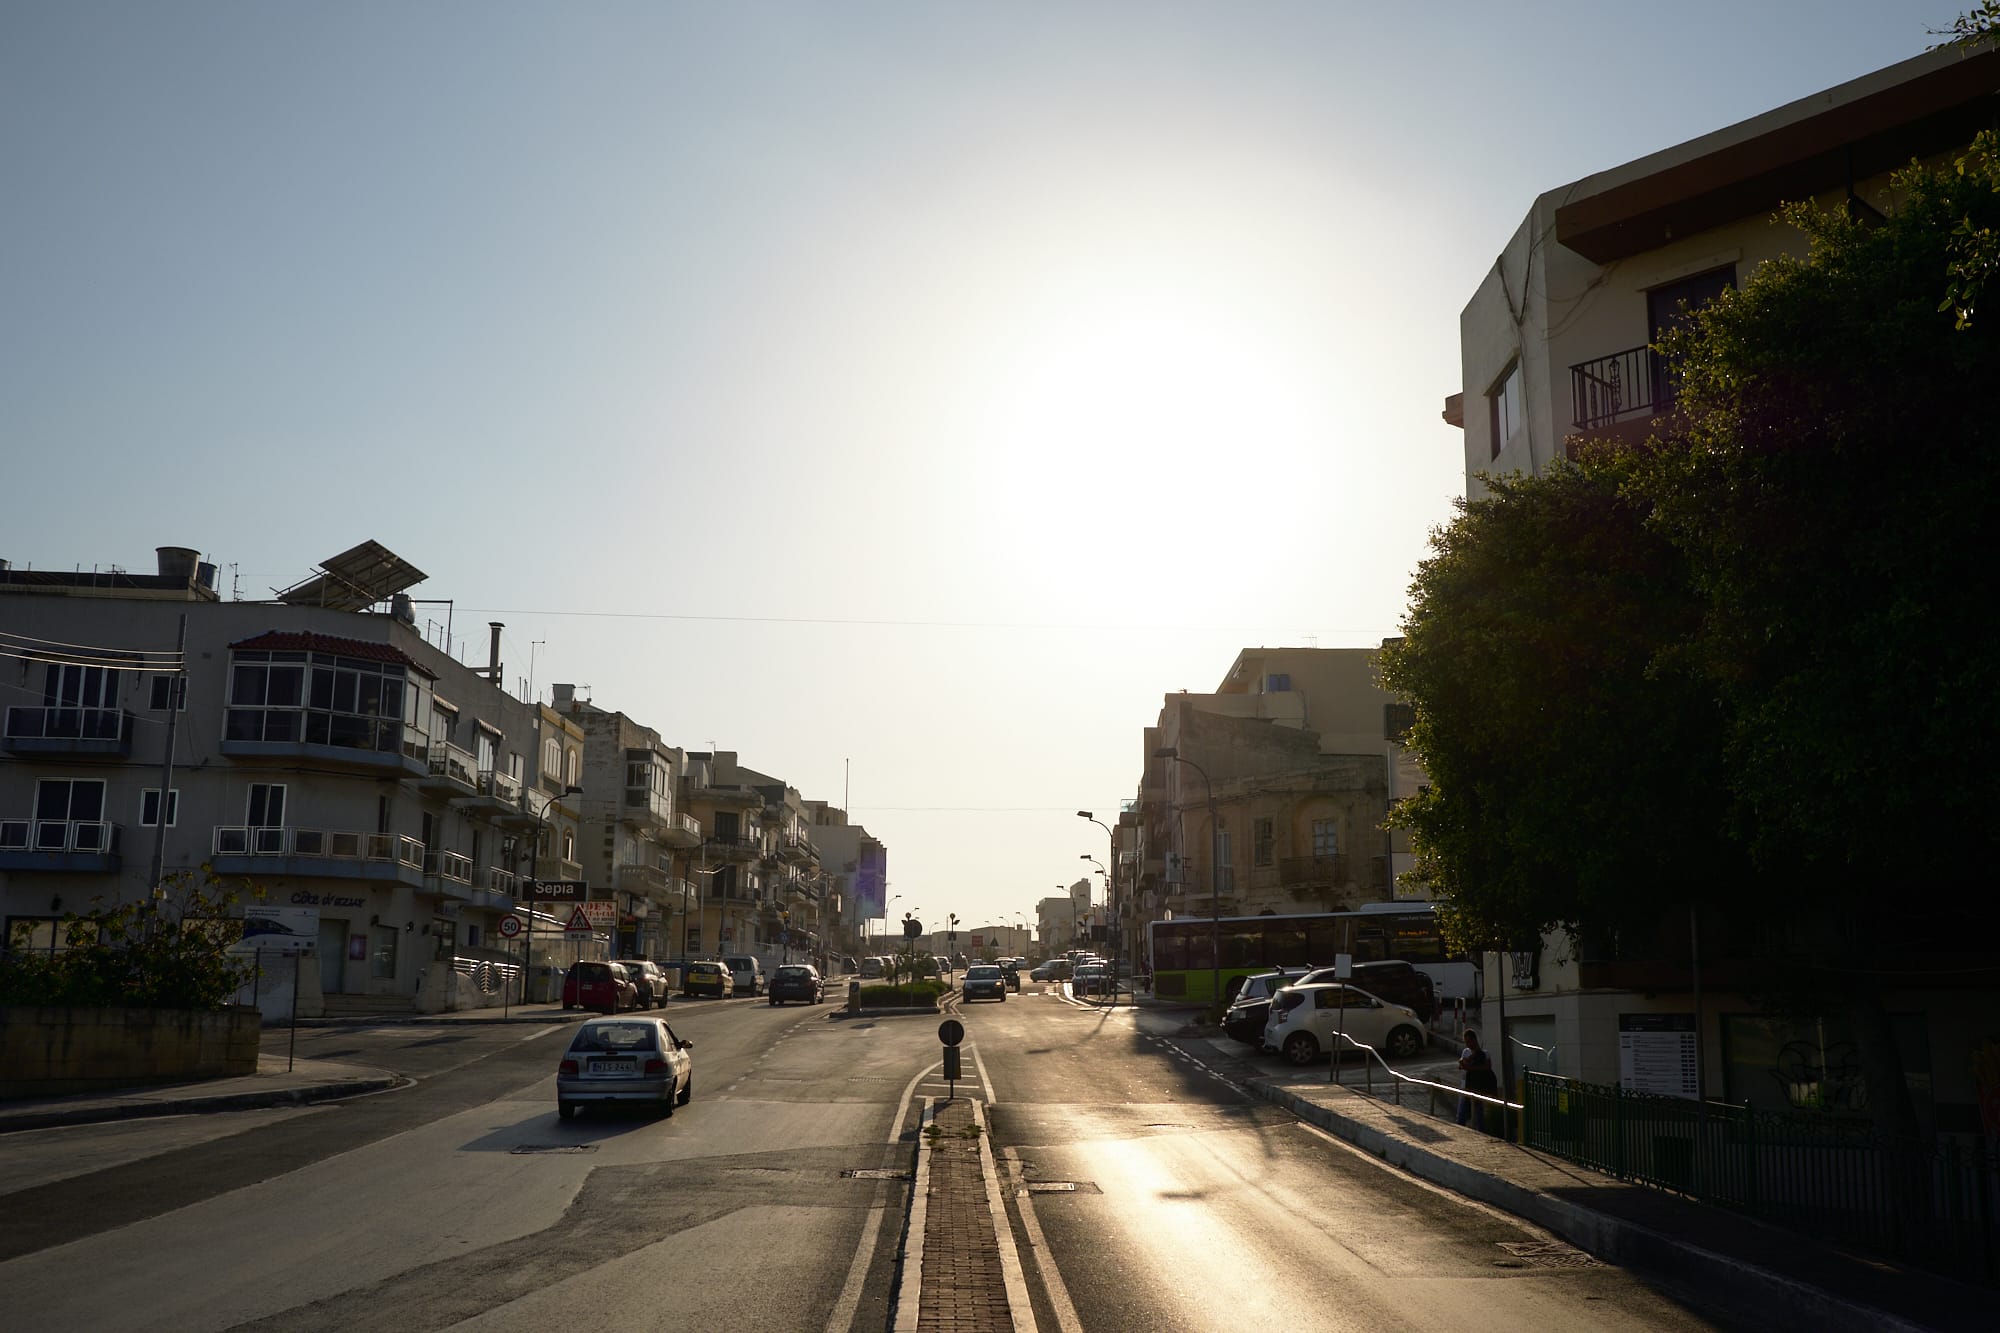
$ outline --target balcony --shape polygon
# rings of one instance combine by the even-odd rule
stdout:
[[[559,857],[537,856],[534,860],[534,878],[541,881],[580,881],[584,879],[583,868],[579,862]]]
[[[399,719],[297,708],[231,707],[226,713],[220,753],[239,759],[310,760],[317,765],[336,765],[353,770],[424,780],[429,774],[429,742],[423,734],[403,725]]]
[[[122,708],[106,708],[14,706],[6,709],[3,741],[5,749],[18,754],[130,755],[132,717]]]
[[[696,818],[687,814],[677,814],[670,817],[667,823],[657,833],[657,839],[661,845],[679,848],[692,848],[700,846],[703,839],[702,826]]]
[[[1572,385],[1572,427],[1581,432],[1600,433],[1624,420],[1648,421],[1671,410],[1675,395],[1674,379],[1670,366],[1649,347],[1641,346],[1570,366]]]
[[[798,864],[811,860],[813,856],[813,848],[809,838],[799,834],[790,834],[782,837],[778,845],[779,854],[787,863]]]
[[[1339,854],[1327,856],[1285,857],[1278,860],[1278,883],[1286,888],[1321,886],[1329,887],[1347,882],[1350,874],[1349,857]]]
[[[475,868],[472,883],[474,889],[507,898],[510,903],[521,896],[520,878],[515,872],[498,867],[488,866]]]
[[[669,871],[658,866],[633,863],[616,867],[617,889],[657,901],[668,901],[676,895],[675,883]]]
[[[0,820],[0,870],[38,870],[89,873],[114,873],[122,868],[121,839],[122,825],[104,821],[37,820],[24,818]]]
[[[460,853],[436,849],[426,849],[422,855],[423,893],[465,900],[471,897],[473,867],[470,857]]]
[[[274,826],[216,826],[213,832],[212,867],[218,875],[289,875],[397,882],[421,888],[424,868],[424,848],[417,838],[396,834]]]
[[[477,788],[477,773],[476,760],[472,753],[449,743],[433,741],[429,746],[426,758],[426,773],[417,779],[419,789],[456,796],[474,794]]]
[[[753,789],[739,786],[701,786],[691,789],[690,800],[720,805],[739,806],[763,806],[763,797]]]
[[[476,771],[472,793],[457,796],[454,803],[470,812],[482,814],[497,822],[512,823],[532,821],[533,817],[526,814],[523,803],[523,784],[520,778],[492,769]]]
[[[717,834],[706,839],[703,846],[712,858],[726,863],[754,861],[764,855],[763,840],[761,836]]]

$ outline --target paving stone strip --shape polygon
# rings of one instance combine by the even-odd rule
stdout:
[[[1013,1329],[1003,1266],[981,1166],[981,1138],[983,1131],[967,1098],[937,1103],[925,1139],[929,1170],[917,1328],[920,1333],[1003,1333]]]

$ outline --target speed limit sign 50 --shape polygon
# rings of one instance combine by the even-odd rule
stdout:
[[[523,928],[519,918],[511,915],[503,918],[500,923],[498,929],[502,937],[509,939],[517,937]]]

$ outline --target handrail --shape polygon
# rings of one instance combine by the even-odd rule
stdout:
[[[1335,1037],[1361,1051],[1374,1063],[1382,1066],[1383,1072],[1396,1082],[1396,1105],[1402,1106],[1401,1090],[1405,1083],[1430,1089],[1431,1114],[1435,1114],[1436,1095],[1441,1092],[1456,1098],[1467,1098],[1501,1108],[1505,1111],[1525,1111],[1525,1104],[1508,1101],[1504,1098],[1474,1092],[1403,1074],[1391,1068],[1376,1048],[1344,1032],[1335,1032]],[[1372,1064],[1364,1063],[1364,1094],[1373,1097]],[[1345,1083],[1338,1078],[1339,1064],[1335,1057],[1329,1081]]]

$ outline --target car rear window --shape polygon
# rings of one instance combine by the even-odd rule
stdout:
[[[655,1038],[656,1029],[650,1024],[624,1022],[586,1024],[573,1039],[570,1049],[574,1052],[656,1049]]]
[[[603,981],[609,978],[610,974],[609,965],[604,963],[579,963],[574,965],[574,973],[580,981]]]
[[[970,967],[966,972],[966,979],[998,979],[1001,975],[1001,969],[996,966],[981,965]]]
[[[1289,1011],[1298,1007],[1303,1001],[1305,997],[1304,992],[1293,990],[1286,990],[1279,993],[1273,1000],[1274,1009]]]
[[[777,975],[783,977],[804,978],[809,976],[810,972],[807,967],[799,965],[786,965],[778,968]]]

